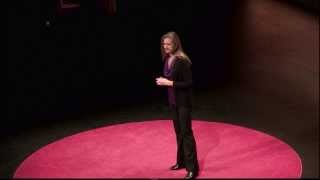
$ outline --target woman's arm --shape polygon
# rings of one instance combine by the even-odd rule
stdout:
[[[168,78],[158,77],[160,78],[156,78],[156,81],[157,85],[162,86],[168,86],[172,87],[173,85],[173,81],[166,79]]]
[[[182,78],[182,80],[177,81],[173,81],[173,83],[172,83],[174,88],[188,88],[192,86],[192,77],[191,64],[186,60],[178,60],[181,62],[178,62],[178,70],[181,74]]]

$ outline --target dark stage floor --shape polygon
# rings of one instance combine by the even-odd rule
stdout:
[[[258,94],[248,89],[243,89],[236,87],[221,89],[206,90],[206,92],[195,92],[195,102],[193,116],[196,119],[204,119],[233,124],[251,128],[267,133],[280,139],[294,148],[301,157],[303,165],[303,178],[319,177],[319,126],[317,105],[311,108],[292,103],[285,102],[278,99],[270,98],[268,95]],[[1,137],[1,160],[0,165],[1,173],[0,178],[9,178],[13,176],[15,170],[24,159],[32,153],[49,143],[70,135],[87,130],[112,124],[129,122],[130,121],[142,121],[148,119],[165,119],[170,118],[165,100],[155,98],[153,102],[123,107],[111,111],[107,109],[104,113],[76,119],[71,119],[61,122],[57,121],[45,124],[38,124],[33,127],[5,136]]]

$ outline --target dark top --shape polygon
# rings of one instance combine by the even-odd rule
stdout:
[[[168,92],[169,104],[171,105],[182,106],[191,107],[192,105],[192,77],[191,64],[188,60],[184,60],[180,58],[177,57],[173,62],[170,69],[169,67],[168,69],[167,59],[164,68],[164,76],[169,79],[173,81],[173,87],[168,87]]]

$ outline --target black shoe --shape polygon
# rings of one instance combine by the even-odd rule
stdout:
[[[184,179],[193,179],[197,177],[198,176],[198,172],[188,171],[187,174]]]
[[[184,165],[176,164],[174,165],[171,167],[170,166],[170,170],[178,170],[186,167]]]

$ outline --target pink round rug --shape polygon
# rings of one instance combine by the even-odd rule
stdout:
[[[172,120],[154,120],[142,122],[134,122],[103,127],[79,133],[62,139],[47,145],[32,154],[22,162],[14,174],[14,178],[182,178],[187,173],[184,169],[176,171],[169,170],[169,167],[175,163],[176,149],[175,137]],[[302,173],[302,168],[301,161],[298,155],[289,145],[274,137],[264,133],[251,129],[234,125],[222,123],[197,120],[193,120],[193,130],[197,145],[199,166],[200,166],[199,178],[300,178]]]

